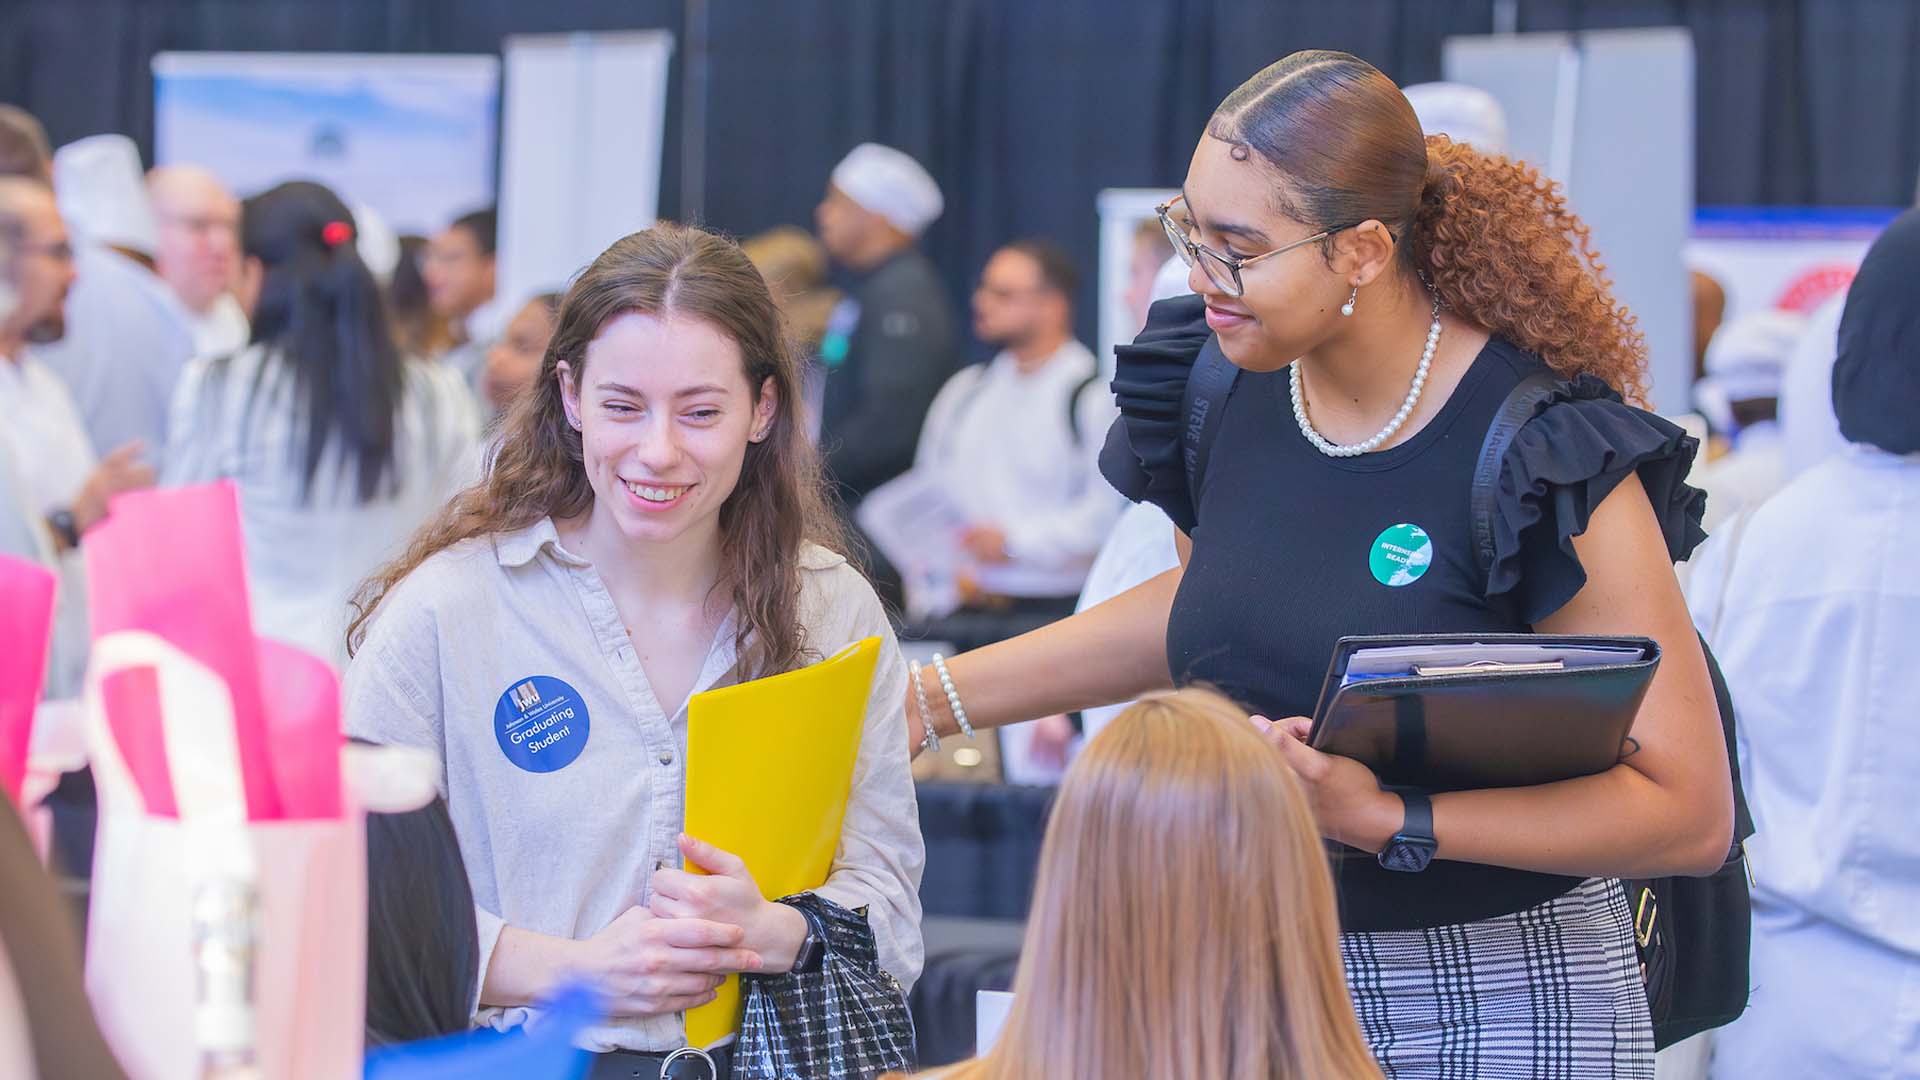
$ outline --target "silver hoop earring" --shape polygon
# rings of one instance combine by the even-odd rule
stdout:
[[[1341,306],[1340,310],[1342,317],[1351,317],[1354,313],[1358,290],[1357,284],[1353,289],[1349,299],[1346,303]]]

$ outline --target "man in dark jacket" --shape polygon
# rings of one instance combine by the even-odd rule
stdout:
[[[870,491],[911,467],[920,430],[930,404],[955,367],[955,324],[948,292],[931,262],[915,248],[917,238],[945,207],[937,183],[914,159],[897,149],[863,143],[835,168],[825,197],[814,213],[822,244],[835,261],[855,276],[847,297],[835,311],[821,350],[828,372],[822,408],[821,444],[831,473],[850,508]]]

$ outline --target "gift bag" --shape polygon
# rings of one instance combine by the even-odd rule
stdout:
[[[252,1038],[261,1075],[279,1080],[358,1076],[364,1025],[365,911],[365,821],[360,809],[338,789],[338,738],[334,739],[335,817],[251,821],[235,733],[232,697],[216,672],[156,635],[126,630],[96,640],[86,693],[88,733],[100,809],[88,930],[87,988],[107,1040],[132,1076],[162,1080],[197,1078],[206,1017],[197,1013],[193,905],[207,881],[249,881],[256,897],[252,992]],[[156,813],[133,779],[106,716],[105,679],[140,671],[152,682],[175,817]],[[269,665],[291,664],[298,674],[303,653],[270,649],[262,654]],[[301,682],[267,673],[263,684],[277,688]],[[270,713],[295,706],[268,696]]]
[[[235,740],[249,817],[258,821],[297,816],[281,806],[273,781],[255,639],[252,628],[236,490],[229,481],[203,485],[126,493],[113,498],[109,516],[86,535],[84,544],[92,634],[97,639],[126,629],[153,633],[217,674],[230,697]],[[137,669],[115,674],[104,683],[109,719],[127,766],[152,813],[175,817],[176,809],[165,763],[151,671]]]
[[[27,764],[33,718],[40,696],[53,623],[55,576],[39,565],[0,555],[0,642],[6,643],[0,649],[0,788],[20,805]]]

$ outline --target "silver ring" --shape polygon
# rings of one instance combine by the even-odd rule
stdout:
[[[678,1061],[685,1059],[697,1060],[704,1063],[706,1067],[705,1080],[719,1080],[717,1065],[709,1054],[704,1050],[690,1046],[678,1049],[668,1054],[662,1062],[660,1074],[663,1080],[668,1080],[668,1070]]]

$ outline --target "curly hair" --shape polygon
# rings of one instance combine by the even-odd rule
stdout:
[[[1429,166],[1413,222],[1408,255],[1446,305],[1467,319],[1533,353],[1562,375],[1589,374],[1602,378],[1635,404],[1646,401],[1646,346],[1634,316],[1615,300],[1586,225],[1569,209],[1557,185],[1527,164],[1476,150],[1439,134],[1426,139]]]
[[[736,612],[736,646],[745,674],[757,677],[790,670],[817,658],[801,623],[799,553],[807,541],[843,553],[848,547],[829,505],[819,459],[799,419],[800,380],[797,360],[765,281],[734,242],[696,228],[664,223],[618,240],[580,274],[559,305],[555,328],[534,386],[516,398],[504,421],[498,451],[484,479],[461,493],[414,537],[403,554],[362,585],[354,598],[355,614],[347,633],[349,652],[356,651],[378,606],[399,583],[433,555],[463,541],[526,528],[544,517],[569,518],[587,512],[595,498],[583,465],[582,435],[565,420],[559,365],[566,364],[574,387],[583,381],[587,348],[608,321],[624,313],[675,314],[706,322],[737,343],[755,399],[770,380],[778,407],[766,440],[748,445],[739,482],[720,509],[721,573],[715,588]]]
[[[1562,376],[1594,374],[1639,405],[1646,399],[1646,347],[1634,317],[1615,300],[1587,228],[1567,206],[1557,186],[1529,166],[1437,136],[1425,137],[1410,103],[1385,74],[1349,53],[1305,50],[1289,55],[1259,72],[1224,99],[1208,125],[1209,135],[1256,150],[1279,174],[1273,200],[1282,214],[1311,226],[1337,230],[1375,219],[1397,238],[1404,266],[1422,276],[1456,315],[1531,352]],[[1331,238],[1322,247],[1331,259]]]

